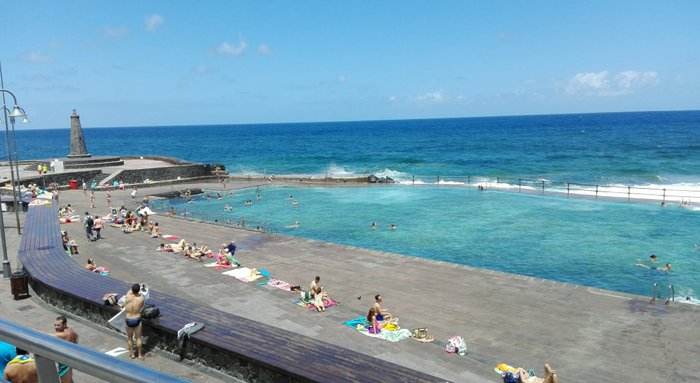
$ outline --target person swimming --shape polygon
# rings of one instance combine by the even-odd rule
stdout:
[[[295,220],[295,224],[287,226],[285,227],[288,228],[299,228],[300,224],[301,223],[297,220],[296,222]]]
[[[662,267],[653,266],[649,266],[638,262],[636,265],[646,269],[662,271],[667,272],[671,271],[672,267],[673,266],[669,263],[666,263],[666,265]]]

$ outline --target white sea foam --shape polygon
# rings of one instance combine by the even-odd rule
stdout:
[[[335,164],[336,163],[331,163],[325,170],[325,174],[330,177],[349,177],[360,176],[344,166]]]
[[[391,169],[385,168],[385,169],[378,171],[373,174],[379,177],[388,177],[392,179],[398,183],[404,184],[406,183],[410,184],[414,177],[410,174],[398,171]]]

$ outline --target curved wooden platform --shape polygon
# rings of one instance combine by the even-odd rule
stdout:
[[[176,348],[176,333],[184,324],[194,321],[205,323],[205,328],[192,336],[192,359],[214,368],[226,370],[230,374],[244,380],[279,382],[445,382],[445,380],[366,355],[205,306],[152,290],[148,302],[158,306],[162,314],[160,318],[144,322],[151,339],[155,339],[159,347],[173,352]],[[25,232],[22,238],[18,255],[35,291],[50,302],[64,307],[88,319],[106,324],[106,320],[117,312],[117,307],[103,305],[102,296],[109,292],[125,293],[130,287],[129,283],[89,272],[72,260],[63,249],[58,221],[56,205],[30,207],[26,217]]]

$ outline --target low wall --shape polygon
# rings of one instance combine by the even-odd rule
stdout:
[[[120,180],[128,184],[141,184],[147,179],[151,181],[174,180],[179,178],[183,179],[188,178],[208,177],[212,175],[212,165],[208,164],[191,164],[187,165],[180,165],[146,169],[124,169],[113,174],[100,183],[107,182],[111,183],[114,180]]]

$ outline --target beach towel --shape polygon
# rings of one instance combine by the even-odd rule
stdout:
[[[203,264],[204,267],[212,267],[221,266],[216,262],[213,262],[209,263]]]
[[[344,322],[343,321],[343,325],[350,327],[354,329],[357,329],[358,325],[364,327],[366,323],[366,317],[363,316],[361,317]]]
[[[227,269],[234,268],[234,266],[232,265],[216,265],[215,264],[214,269],[218,270],[223,269]]]
[[[171,235],[163,234],[161,237],[166,240],[174,241],[180,239],[177,236],[173,235]]]
[[[122,225],[118,224],[110,224],[109,226],[117,228],[121,228]]]
[[[291,284],[277,279],[270,279],[268,282],[268,286],[278,288],[287,291],[291,291]]]
[[[396,330],[384,329],[377,334],[370,333],[368,330],[366,318],[365,316],[343,322],[343,325],[350,327],[354,329],[362,334],[370,337],[383,339],[392,342],[397,342],[412,337],[411,331],[407,329],[402,329],[396,325]]]
[[[297,300],[293,303],[301,307],[304,307],[310,310],[316,310],[316,306],[308,301],[304,301],[300,299]],[[327,308],[332,307],[337,305],[337,302],[336,302],[331,299],[330,299],[322,301],[324,302],[324,307]]]
[[[221,273],[224,275],[232,276],[238,278],[249,276],[251,272],[251,269],[247,267],[243,267],[228,271]]]

